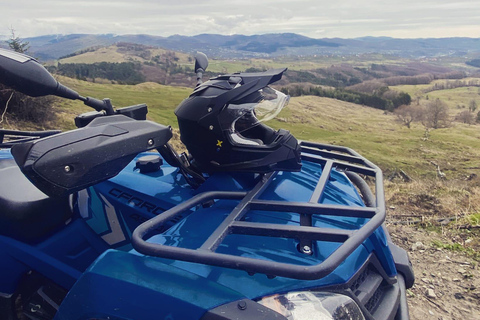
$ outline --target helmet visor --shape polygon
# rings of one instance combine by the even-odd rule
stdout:
[[[231,130],[236,131],[240,133],[258,124],[275,118],[288,103],[290,97],[281,92],[269,87],[259,90],[260,98],[257,102],[250,102],[239,104],[229,104],[225,111],[229,114],[229,118],[232,120],[231,125]]]
[[[263,122],[270,120],[276,117],[279,113],[288,103],[289,97],[281,92],[269,87],[265,87],[246,99],[245,103],[229,104],[223,112],[223,128],[228,131],[231,138],[237,145],[260,145],[266,143],[275,131],[267,126],[258,126]],[[261,127],[264,129],[259,129]]]
[[[276,90],[269,87],[266,87],[260,91],[264,99],[258,103],[254,108],[256,117],[259,122],[264,122],[272,119],[276,117],[284,107],[288,104],[289,96],[284,94],[281,92]]]

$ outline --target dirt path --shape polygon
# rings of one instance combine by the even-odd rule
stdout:
[[[435,240],[441,243],[451,243],[452,239],[445,235],[410,226],[388,225],[393,241],[400,246],[407,250],[414,268],[416,280],[414,285],[407,293],[410,314],[411,320],[422,320],[431,319],[440,320],[457,319],[480,320],[480,269],[477,262],[464,253],[441,248],[433,244]]]

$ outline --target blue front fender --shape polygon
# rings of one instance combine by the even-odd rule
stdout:
[[[55,318],[56,320],[65,319],[86,319],[91,318],[106,319],[200,319],[206,311],[229,302],[244,298],[242,294],[209,280],[184,270],[160,262],[150,258],[115,250],[108,250],[82,275],[64,300]]]

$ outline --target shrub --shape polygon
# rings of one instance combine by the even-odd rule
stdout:
[[[0,113],[5,116],[11,116],[18,121],[27,121],[32,122],[40,127],[43,127],[47,126],[48,122],[52,121],[56,119],[56,115],[52,109],[55,97],[48,96],[33,98],[13,90],[2,85],[0,85]]]

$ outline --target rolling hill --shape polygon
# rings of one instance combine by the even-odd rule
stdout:
[[[315,39],[290,33],[245,36],[241,35],[202,34],[194,36],[173,35],[168,37],[145,35],[122,35],[104,34],[100,35],[88,34],[50,35],[28,38],[24,39],[31,44],[31,52],[43,60],[54,59],[94,46],[107,46],[120,42],[129,42],[184,52],[202,51],[212,57],[223,58],[270,57],[289,55],[300,56],[320,54],[328,54],[351,55],[367,53],[376,53],[389,54],[407,57],[463,56],[471,54],[476,58],[480,52],[480,38],[460,38],[420,39],[399,39],[384,37],[367,37],[352,39],[331,38]]]

